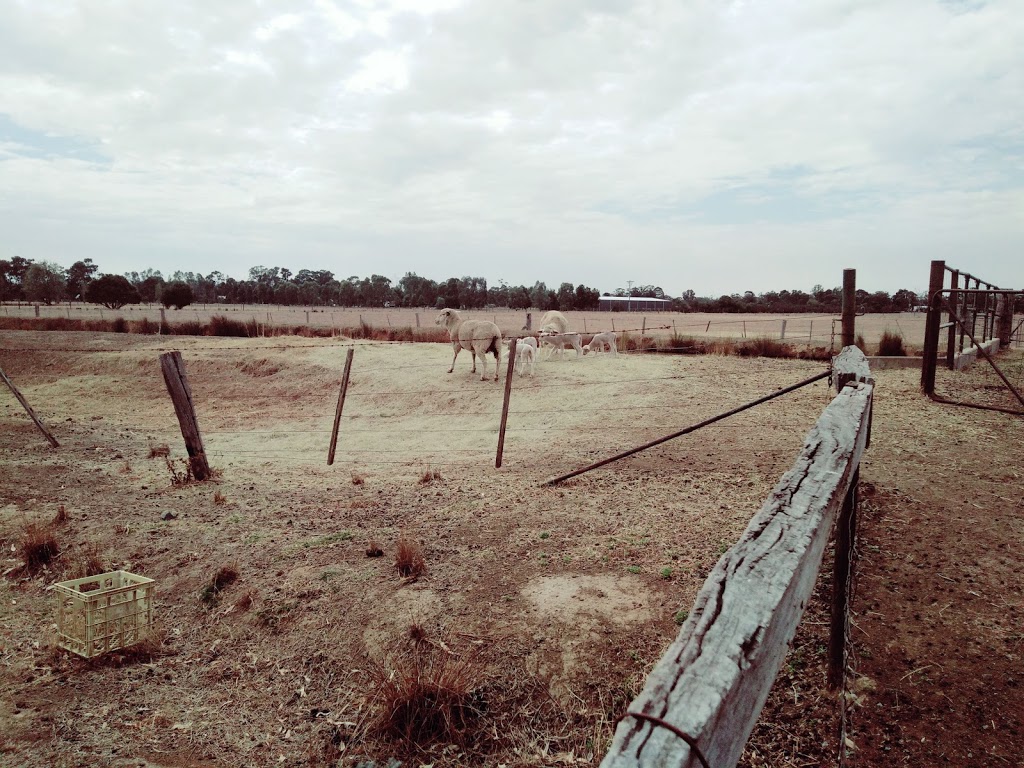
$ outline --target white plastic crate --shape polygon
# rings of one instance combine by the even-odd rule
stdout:
[[[91,658],[116,649],[129,646],[142,639],[153,622],[154,580],[124,571],[116,571],[57,583],[53,586],[58,598],[57,615],[58,646],[86,658]]]

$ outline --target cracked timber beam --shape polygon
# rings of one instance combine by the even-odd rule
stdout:
[[[603,768],[648,767],[689,767],[707,764],[716,768],[734,768],[757,720],[813,590],[834,521],[854,481],[867,440],[873,386],[866,383],[850,383],[832,400],[808,435],[794,466],[784,475],[738,541],[715,565],[677,637],[652,671],[644,687],[618,725],[610,748],[602,763]]]

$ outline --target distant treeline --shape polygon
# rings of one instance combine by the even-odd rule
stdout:
[[[162,303],[166,306],[186,306],[191,303],[260,304],[307,306],[366,307],[394,306],[478,309],[494,307],[570,310],[598,310],[601,294],[597,289],[565,282],[554,290],[539,280],[531,286],[511,286],[502,281],[493,286],[483,277],[452,277],[439,282],[409,272],[396,283],[383,276],[338,278],[328,270],[291,270],[279,267],[252,266],[247,280],[237,280],[215,271],[207,275],[177,271],[167,276],[153,269],[121,275],[101,275],[91,259],[80,260],[67,269],[50,262],[37,262],[17,256],[10,260],[0,260],[0,300],[52,303],[73,298],[115,307],[133,303]],[[841,289],[815,286],[808,292],[798,290],[758,293],[751,291],[715,297],[698,297],[691,289],[676,297],[669,296],[658,286],[644,285],[607,292],[602,295],[669,299],[671,311],[729,313],[836,313],[841,311]],[[903,288],[895,293],[857,291],[857,310],[863,312],[903,312],[923,302],[915,292]]]

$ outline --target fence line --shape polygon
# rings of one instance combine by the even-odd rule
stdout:
[[[867,371],[863,355],[850,346],[841,353],[858,362],[858,371],[845,373],[850,379],[828,406],[808,435],[794,466],[784,475],[736,544],[724,554],[706,580],[680,632],[650,674],[643,689],[618,725],[611,745],[601,765],[606,768],[664,765],[692,765],[695,759],[718,768],[735,767],[763,707],[814,586],[830,533],[841,509],[851,512],[855,509],[856,481],[861,458],[869,442],[873,385],[860,370]],[[835,586],[833,610],[848,613],[848,581]]]

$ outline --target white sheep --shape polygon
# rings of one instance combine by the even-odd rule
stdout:
[[[516,373],[523,375],[524,367],[528,365],[532,376],[534,373],[534,366],[537,355],[538,347],[538,343],[536,338],[532,336],[526,336],[518,339],[516,349],[515,369]],[[506,347],[510,345],[510,340],[505,340],[503,343]]]
[[[502,339],[500,330],[493,322],[476,320],[463,320],[459,312],[453,309],[446,309],[439,312],[434,324],[446,326],[454,349],[453,362],[447,373],[453,373],[455,362],[461,349],[470,350],[473,357],[472,373],[476,373],[476,360],[478,356],[481,361],[483,370],[481,380],[487,380],[487,370],[486,353],[493,353],[496,359],[494,380],[497,381],[500,367]]]
[[[569,332],[557,333],[546,332],[542,330],[539,338],[542,345],[547,345],[551,347],[547,355],[548,360],[553,355],[556,350],[562,352],[567,344],[572,346],[576,351],[578,357],[583,356],[582,338],[582,334]]]
[[[566,333],[570,331],[570,325],[568,319],[560,312],[552,310],[545,313],[541,320],[540,327],[541,332],[558,333]]]
[[[606,347],[608,352],[612,355],[617,355],[617,333],[611,332],[602,332],[604,333],[595,334],[590,343],[583,346],[583,354],[585,355],[590,352],[598,353],[599,352],[604,352]]]

